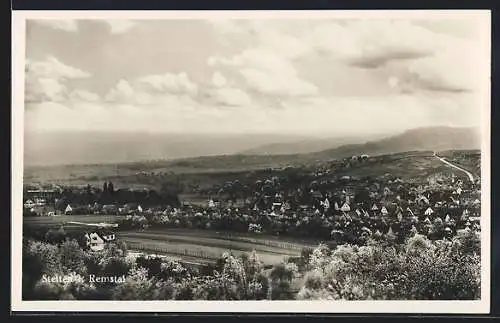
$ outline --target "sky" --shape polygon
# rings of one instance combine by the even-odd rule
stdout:
[[[460,18],[434,19],[261,19],[65,20],[42,19],[26,21],[25,129],[36,131],[140,131],[199,134],[267,133],[305,135],[359,135],[438,125],[457,126],[478,126],[480,121],[479,107],[484,94],[485,75],[482,63],[489,58],[485,56],[484,31],[477,19],[464,16]]]

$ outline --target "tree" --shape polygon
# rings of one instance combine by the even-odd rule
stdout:
[[[460,253],[466,255],[480,255],[481,247],[480,234],[471,230],[461,230],[457,232],[457,235],[453,239],[453,244],[456,250]]]
[[[143,268],[147,269],[149,278],[157,277],[158,279],[162,271],[162,259],[160,258],[154,257],[147,257],[141,256],[136,259],[136,264],[139,268]]]
[[[62,268],[60,260],[58,246],[47,243],[36,241],[28,241],[26,247],[26,256],[33,260],[32,261],[42,263],[42,273],[50,275],[53,274],[59,274],[62,272]]]
[[[263,273],[263,264],[259,257],[254,249],[250,254],[243,254],[241,258],[247,280],[246,293],[246,299],[265,299],[267,294],[268,283],[267,279]]]
[[[288,299],[292,298],[290,294],[290,285],[298,270],[296,265],[292,263],[281,263],[272,267],[270,274],[270,299]]]
[[[85,260],[85,256],[84,252],[81,248],[76,240],[66,240],[59,248],[60,261],[64,272],[75,272],[82,275],[86,274]]]
[[[112,182],[109,182],[107,188],[107,192],[112,195],[113,195],[114,191],[114,186]]]
[[[35,253],[30,251],[27,246],[28,242],[23,242],[22,271],[22,285],[23,293],[22,298],[28,300],[33,299],[33,289],[36,283],[41,279],[44,268],[41,258]]]
[[[365,206],[368,206],[370,201],[370,195],[369,191],[365,188],[359,188],[355,191],[354,200],[355,202]]]
[[[104,276],[122,276],[127,275],[131,268],[131,264],[127,262],[125,258],[121,257],[118,257],[114,257],[104,258],[101,264],[102,269],[101,274]],[[147,268],[146,271],[147,274]]]
[[[37,300],[60,300],[63,293],[63,288],[59,285],[61,284],[42,281],[38,281],[35,285],[33,289],[33,298]]]
[[[149,278],[148,275],[147,269],[143,268],[132,268],[124,283],[117,284],[113,289],[112,298],[115,300],[155,300],[159,299],[159,293],[161,289],[161,284],[154,278]]]
[[[458,242],[440,241],[432,241],[420,234],[408,239],[405,245],[398,247],[392,247],[378,243],[371,243],[367,246],[340,246],[330,255],[319,247],[313,252],[304,284],[296,297],[302,299],[340,299],[351,300],[374,299],[378,300],[389,299],[430,300],[470,300],[479,298],[480,290],[480,260],[477,253],[467,253]]]

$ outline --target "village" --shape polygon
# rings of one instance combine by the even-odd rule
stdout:
[[[393,235],[402,241],[415,233],[423,234],[434,240],[452,238],[460,229],[480,231],[480,179],[471,180],[459,172],[436,174],[418,181],[407,181],[386,173],[375,178],[360,178],[349,176],[324,177],[330,171],[323,169],[317,169],[307,176],[300,177],[288,168],[267,178],[261,178],[252,183],[242,183],[239,179],[199,192],[206,200],[181,201],[178,196],[153,190],[114,189],[112,182],[105,182],[102,190],[89,185],[77,188],[46,187],[42,189],[31,187],[25,191],[24,216],[32,216],[85,215],[89,217],[100,215],[115,216],[120,230],[134,229],[141,230],[158,227],[243,232],[267,235],[313,238],[340,243],[363,244],[367,237]],[[109,241],[109,237],[102,237],[102,241]],[[369,157],[360,155],[361,160]]]

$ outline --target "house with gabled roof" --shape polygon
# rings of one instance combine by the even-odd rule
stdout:
[[[419,195],[421,196],[417,197],[417,202],[419,203],[423,203],[428,205],[430,203],[429,198],[423,195]]]
[[[330,203],[327,197],[322,203],[325,209],[329,209],[330,207]]]
[[[349,202],[345,202],[340,209],[343,212],[349,212],[351,209],[348,203]]]
[[[110,243],[116,240],[116,235],[112,232],[105,231],[101,230],[97,230],[99,231],[95,231],[88,233],[85,234],[86,243],[89,248],[93,251],[100,251],[104,249],[106,243]]]

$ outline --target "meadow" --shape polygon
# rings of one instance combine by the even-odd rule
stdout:
[[[303,248],[312,248],[318,244],[315,240],[308,241],[272,236],[258,236],[254,234],[239,234],[220,232],[209,230],[168,229],[136,230],[120,231],[119,228],[116,233],[119,240],[125,242],[130,250],[147,253],[167,255],[177,257],[185,261],[197,263],[204,263],[214,261],[222,256],[224,252],[230,251],[237,255],[248,253],[255,250],[266,265],[273,265],[282,262],[290,257],[299,257]],[[115,223],[124,218],[124,216],[102,215],[63,215],[48,217],[30,217],[24,218],[24,223],[30,226],[56,229],[62,227],[66,230],[84,230],[86,226],[68,223],[70,222],[95,223]]]

